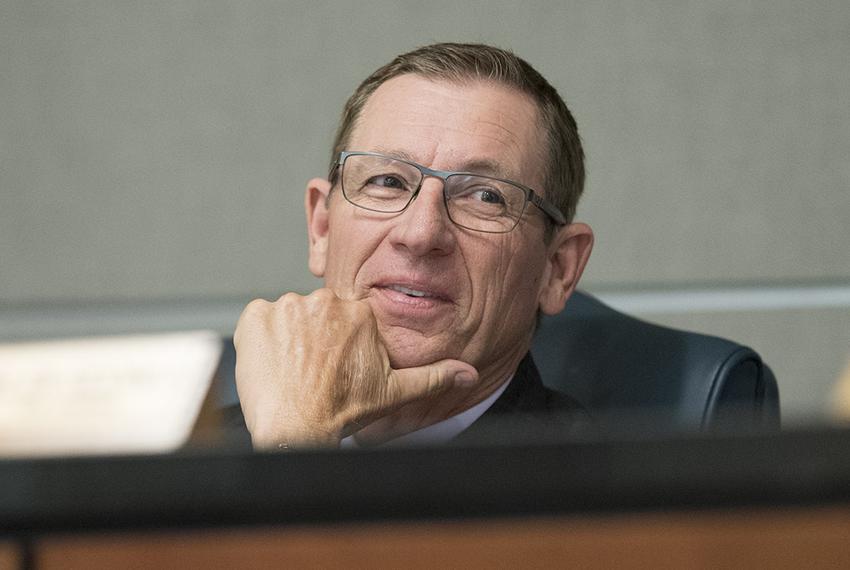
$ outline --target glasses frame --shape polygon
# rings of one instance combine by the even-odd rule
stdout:
[[[400,213],[406,210],[418,195],[426,178],[430,177],[437,178],[443,181],[443,199],[449,219],[458,226],[474,231],[489,233],[507,233],[513,230],[520,222],[529,201],[545,214],[557,225],[565,226],[567,222],[562,212],[549,201],[536,193],[530,188],[512,180],[489,176],[471,172],[457,171],[447,171],[432,169],[417,163],[390,155],[372,152],[358,151],[341,151],[337,160],[332,168],[328,178],[334,184],[337,173],[341,173],[347,158],[353,156],[371,156],[399,161],[415,168],[420,171],[422,177],[406,204],[401,209],[390,211],[376,210],[351,201],[346,194],[342,175],[339,180],[344,198],[351,204],[362,209],[383,213]],[[452,217],[448,205],[448,198],[445,191],[447,179],[456,175],[474,176],[510,184],[516,187],[524,192],[526,200],[513,226],[506,230],[484,230],[468,227],[455,221]]]

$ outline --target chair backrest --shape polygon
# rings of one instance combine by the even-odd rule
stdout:
[[[618,312],[585,292],[575,292],[564,311],[556,316],[543,318],[535,336],[532,352],[545,384],[573,396],[587,408],[592,417],[619,422],[621,428],[630,430],[629,420],[649,429],[702,430],[737,428],[773,429],[779,427],[779,404],[777,384],[772,372],[752,349],[721,338],[659,326]]]

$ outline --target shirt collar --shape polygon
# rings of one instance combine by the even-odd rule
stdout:
[[[431,445],[446,443],[454,438],[464,431],[478,419],[490,408],[506,389],[513,377],[510,377],[490,395],[479,403],[460,413],[446,419],[382,443],[379,447],[401,447]],[[354,449],[360,447],[352,434],[340,441],[340,449]]]

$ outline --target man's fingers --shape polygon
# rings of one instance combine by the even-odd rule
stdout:
[[[461,361],[447,359],[425,366],[396,370],[392,371],[388,380],[391,393],[398,403],[402,404],[455,387],[470,387],[478,382],[478,371],[470,365]]]

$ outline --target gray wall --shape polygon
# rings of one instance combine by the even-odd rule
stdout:
[[[230,327],[242,303],[255,296],[273,297],[287,290],[308,291],[318,284],[307,272],[302,199],[305,180],[325,173],[329,146],[341,105],[360,79],[396,53],[435,40],[483,41],[511,48],[534,64],[560,91],[576,114],[588,153],[589,184],[578,215],[596,229],[598,240],[585,285],[590,291],[622,295],[654,289],[777,288],[792,284],[802,290],[826,283],[846,291],[850,286],[850,103],[850,3],[773,1],[627,2],[210,2],[37,2],[0,0],[0,319],[3,338],[108,330],[102,316],[111,306],[127,328]],[[730,336],[758,348],[776,367],[790,414],[812,413],[827,404],[830,386],[850,352],[850,301],[826,309],[741,307],[701,312],[699,308],[635,310],[656,320]]]

